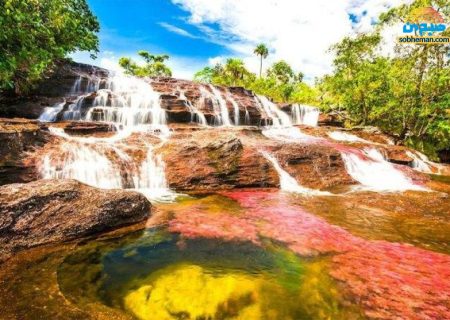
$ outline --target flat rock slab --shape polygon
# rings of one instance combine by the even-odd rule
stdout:
[[[26,184],[11,184],[0,187],[0,261],[20,250],[44,244],[62,242],[92,235],[142,221],[150,215],[151,203],[141,194],[133,191],[117,190],[104,190],[91,187],[74,180],[40,180]]]

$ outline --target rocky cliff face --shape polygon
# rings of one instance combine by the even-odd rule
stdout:
[[[0,185],[18,182],[28,182],[38,179],[39,175],[33,165],[26,161],[26,155],[33,150],[44,145],[48,140],[48,134],[46,125],[34,121],[30,121],[23,119],[10,119],[0,118]]]

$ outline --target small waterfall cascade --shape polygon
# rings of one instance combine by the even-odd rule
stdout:
[[[161,107],[158,93],[154,91],[150,84],[146,81],[135,77],[125,76],[112,76],[106,81],[105,88],[99,90],[92,107],[88,111],[84,120],[106,122],[115,124],[119,130],[124,129],[133,132],[137,131],[156,130],[168,134],[168,128],[166,124],[166,115],[165,110]]]
[[[153,148],[153,146],[148,146],[148,149],[146,159],[142,163],[138,171],[133,177],[134,187],[149,198],[169,201],[174,199],[177,196],[168,187],[165,175],[165,165],[162,159],[161,155],[155,155]]]
[[[442,168],[439,163],[433,163],[433,162],[429,160],[427,156],[417,151],[406,151],[406,154],[413,159],[413,162],[411,163],[411,167],[416,170],[424,173],[428,173],[441,174]]]
[[[344,132],[338,131],[333,131],[327,133],[330,138],[337,141],[354,142],[371,143],[373,143],[369,141],[358,137],[358,136]]]
[[[84,94],[83,96],[79,96],[74,102],[69,105],[67,110],[63,112],[63,120],[81,120],[82,118],[81,110],[85,98]]]
[[[61,128],[49,127],[50,132],[54,135],[64,138],[57,149],[47,152],[43,157],[38,167],[42,177],[48,179],[75,179],[92,186],[105,189],[133,189],[144,194],[148,199],[162,201],[171,201],[177,196],[168,188],[165,176],[165,166],[160,155],[156,155],[152,145],[146,145],[147,150],[145,159],[138,165],[135,160],[122,149],[124,145],[116,140],[108,138],[97,138],[91,137],[87,138],[68,136]]]
[[[97,77],[93,78],[86,78],[81,76],[80,75],[74,83],[70,91],[70,95],[73,96],[83,95],[94,92],[99,90],[101,85],[102,79]],[[83,89],[83,80],[86,80],[86,84]]]
[[[71,90],[71,94],[82,93],[63,112],[63,120],[80,120],[105,122],[114,124],[118,130],[127,130],[131,132],[152,130],[162,132],[168,135],[169,130],[166,124],[166,114],[164,109],[160,105],[159,94],[154,91],[150,83],[145,80],[134,77],[121,75],[114,75],[105,80],[89,80],[84,91],[81,87],[83,82],[81,79],[77,79]],[[56,117],[62,110],[59,105],[50,110],[46,110],[42,115],[43,121],[54,121]],[[92,106],[88,107],[87,111],[83,111],[86,98],[93,93],[95,91],[95,97]],[[101,82],[103,88],[100,89]],[[53,120],[47,120],[51,117]]]
[[[233,107],[234,115],[234,125],[237,126],[239,125],[239,120],[240,116],[239,112],[240,112],[238,103],[235,100],[232,96],[230,92],[228,90],[227,97],[227,101],[228,99],[231,103]],[[247,112],[247,109],[246,110]]]
[[[184,90],[178,87],[177,90],[179,98],[179,99],[187,101],[185,103],[191,114],[191,122],[196,122],[203,126],[207,126],[208,124],[205,115],[189,100],[187,98],[185,94]]]
[[[258,95],[255,99],[257,104],[272,121],[272,127],[291,127],[292,123],[289,116],[278,108],[276,105],[267,98],[263,96]]]
[[[293,104],[291,107],[292,122],[297,125],[301,125],[316,126],[318,125],[318,122],[320,113],[318,108],[306,105],[300,104]]]
[[[265,115],[266,115],[270,118],[272,122],[272,126],[268,126],[261,132],[268,138],[286,142],[291,142],[296,143],[301,142],[305,143],[318,142],[323,139],[318,138],[305,134],[298,128],[294,127],[290,118],[288,114],[279,109],[278,106],[273,103],[264,96],[257,96],[255,99],[256,103]]]
[[[245,112],[244,123],[245,125],[249,125],[251,124],[250,115],[248,110],[246,106],[245,108]]]
[[[40,170],[41,174],[44,179],[74,179],[92,186],[105,189],[117,189],[122,188],[122,180],[120,170],[108,158],[104,149],[97,149],[85,144],[68,141],[61,142],[61,144],[57,154],[45,154],[42,162],[40,166]]]
[[[221,92],[213,85],[209,83],[209,87],[212,93],[213,94],[209,94],[210,97],[213,103],[214,108],[217,114],[217,110],[219,111],[217,115],[217,124],[219,125],[228,126],[232,126],[226,101],[222,96]]]
[[[289,192],[299,193],[305,195],[330,195],[330,193],[312,189],[307,188],[299,185],[297,181],[283,169],[275,157],[269,153],[265,151],[260,151],[263,156],[272,164],[274,168],[277,172],[279,176],[280,182],[280,189]]]
[[[66,103],[66,101],[60,103],[58,103],[51,107],[46,107],[43,112],[38,119],[39,121],[46,122],[51,122],[56,121],[58,115],[63,109]]]
[[[341,152],[342,157],[347,171],[351,177],[357,181],[362,185],[362,189],[380,192],[393,192],[411,190],[427,191],[425,188],[414,184],[412,180],[399,170],[392,164],[385,160],[383,156],[378,150],[371,148],[358,152],[356,150]]]
[[[125,151],[131,149],[123,139],[130,137],[131,133],[136,132],[141,135],[139,142],[142,142],[145,134],[151,133],[164,141],[170,133],[169,129],[166,124],[165,112],[159,104],[159,96],[146,81],[132,77],[120,76],[114,76],[104,81],[104,89],[99,89],[99,84],[87,85],[86,90],[97,90],[91,106],[83,112],[84,102],[91,93],[85,91],[63,112],[63,119],[70,120],[81,120],[113,123],[119,131],[116,135],[106,138],[69,136],[62,128],[50,127],[50,133],[63,139],[56,149],[49,149],[43,156],[38,167],[43,178],[66,179],[75,179],[92,186],[107,189],[134,189],[142,193],[150,199],[160,201],[169,201],[177,196],[167,186],[164,163],[161,156],[155,154],[153,146],[147,144],[142,147],[137,146],[133,152],[147,152],[144,160],[140,157],[134,158]],[[44,111],[40,118],[44,121],[55,121],[59,113],[63,111],[65,102]],[[77,80],[73,87],[72,92],[80,92],[83,81]]]

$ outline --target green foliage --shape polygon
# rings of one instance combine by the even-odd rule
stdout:
[[[68,54],[77,50],[85,51],[98,52],[98,39],[96,34],[99,30],[99,25],[97,19],[90,10],[85,0],[3,0],[0,9],[0,90],[13,90],[18,94],[28,91],[33,84],[42,77],[43,73],[50,68],[55,60],[63,58]]]
[[[266,77],[258,77],[246,69],[242,60],[233,58],[227,60],[225,65],[217,64],[214,68],[206,67],[196,73],[194,77],[195,81],[220,85],[231,86],[240,86],[253,91],[258,94],[264,95],[278,102],[306,103],[310,104],[317,105],[318,101],[318,92],[303,82],[303,73],[295,74],[292,68],[284,61],[280,61],[273,64],[269,69]]]
[[[132,75],[140,77],[144,77],[149,76],[149,77],[168,76],[172,75],[171,69],[167,65],[166,67],[165,61],[169,59],[169,55],[153,55],[146,51],[141,50],[137,53],[144,59],[145,63],[143,66],[139,65],[131,59],[127,57],[123,57],[119,59],[119,65],[124,69],[126,74]]]
[[[404,20],[412,9],[429,5],[439,5],[443,1],[419,1],[401,6],[381,15],[379,24],[374,34],[363,34],[353,38],[345,38],[331,49],[337,54],[334,63],[334,73],[325,77],[319,82],[318,87],[321,92],[321,102],[327,109],[345,110],[349,124],[368,124],[377,126],[401,140],[435,158],[435,150],[450,148],[450,119],[449,115],[450,97],[450,64],[449,60],[450,48],[446,45],[396,45],[394,57],[384,57],[379,54],[380,38],[379,33],[387,25]],[[440,14],[450,11],[447,3]]]

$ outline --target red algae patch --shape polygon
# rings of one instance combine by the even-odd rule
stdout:
[[[355,302],[361,305],[367,317],[377,319],[450,319],[450,257],[444,254],[429,251],[409,245],[383,241],[373,241],[360,238],[337,226],[331,225],[322,218],[312,215],[290,201],[290,195],[281,192],[229,191],[220,194],[234,200],[245,210],[245,214],[235,215],[225,206],[220,214],[216,211],[213,216],[205,210],[200,210],[195,205],[176,212],[175,217],[169,223],[169,230],[188,238],[219,238],[230,240],[250,241],[260,245],[262,239],[267,238],[284,244],[294,252],[301,256],[333,255],[330,268],[330,275],[340,281],[349,297]]]

